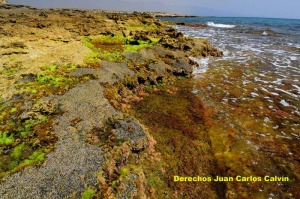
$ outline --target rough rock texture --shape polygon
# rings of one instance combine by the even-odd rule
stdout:
[[[119,189],[119,193],[116,196],[117,199],[139,198],[147,198],[145,192],[144,188],[146,183],[144,174],[141,170],[139,173],[132,173],[125,177],[124,182],[120,185]]]
[[[50,9],[40,10],[26,6],[8,5],[0,5],[0,101],[7,104],[12,103],[14,98],[26,99],[17,118],[21,120],[26,120],[41,113],[45,116],[56,115],[56,121],[52,126],[58,138],[55,150],[47,155],[47,160],[38,167],[32,166],[2,179],[0,189],[0,198],[8,199],[13,198],[79,198],[82,192],[88,187],[97,188],[98,184],[96,172],[105,170],[108,176],[106,185],[111,186],[109,190],[113,189],[111,180],[117,180],[116,175],[131,155],[138,156],[142,154],[149,145],[145,131],[135,119],[129,118],[118,122],[114,131],[117,139],[124,141],[122,146],[114,146],[110,152],[103,157],[104,147],[94,146],[85,142],[86,137],[92,129],[104,129],[106,120],[111,117],[119,117],[120,115],[105,97],[107,93],[111,94],[111,98],[117,97],[115,105],[126,106],[124,96],[134,98],[130,89],[137,88],[143,84],[148,86],[169,81],[176,76],[189,76],[197,64],[190,61],[189,56],[218,56],[222,55],[205,40],[195,40],[184,36],[160,21],[146,14],[134,13],[118,13],[69,9]],[[115,63],[107,61],[95,61],[92,67],[86,60],[88,56],[95,58],[98,49],[92,49],[84,39],[87,35],[91,39],[99,35],[122,36],[135,45],[140,41],[150,42],[150,37],[158,41],[154,46],[130,52],[119,52],[122,59]],[[24,93],[16,84],[36,84],[40,86],[53,86],[48,83],[54,81],[60,83],[64,80],[71,80],[73,76],[85,78],[86,74],[92,79],[74,87],[66,85],[65,92],[50,96],[51,93],[39,93],[41,98],[34,98],[41,87],[34,90],[29,86],[29,93]],[[120,198],[142,197],[145,179],[139,185],[136,180],[144,177],[143,171],[132,171],[129,176],[125,176],[122,184],[116,194]],[[58,73],[64,71],[65,75],[62,79],[58,74],[48,74],[48,80],[38,75],[45,72],[43,66],[57,66]],[[73,66],[77,69],[67,74],[65,66]],[[111,49],[116,46],[111,45],[105,47]],[[47,72],[53,72],[51,68]],[[22,98],[23,94],[28,98]]]
[[[148,142],[147,137],[145,131],[137,121],[132,118],[127,118],[123,120],[118,122],[114,125],[115,129],[115,132],[117,139],[123,142],[125,141],[129,141],[134,152],[140,151],[144,149],[148,146]]]
[[[47,156],[47,160],[40,168],[30,167],[5,179],[1,182],[0,191],[1,198],[63,198],[72,195],[78,198],[86,186],[97,187],[96,172],[100,170],[100,166],[103,162],[103,158],[100,153],[101,149],[98,147],[86,144],[82,138],[91,128],[95,127],[102,128],[104,119],[110,116],[115,116],[118,114],[103,96],[103,89],[98,81],[90,81],[82,85],[71,90],[63,96],[56,96],[57,103],[64,114],[57,119],[58,124],[55,127],[55,131],[59,137],[55,151]],[[76,129],[70,124],[73,119],[79,117],[83,120],[78,124]]]
[[[92,69],[88,68],[82,68],[72,71],[72,74],[77,76],[81,76],[89,74],[96,76],[99,82],[104,83],[109,83],[111,84],[121,80],[126,76],[128,76],[132,77],[135,73],[131,70],[128,67],[127,63],[115,63],[106,61],[102,61],[101,64],[101,68]]]
[[[0,0],[0,4],[7,4],[9,2],[6,0]]]

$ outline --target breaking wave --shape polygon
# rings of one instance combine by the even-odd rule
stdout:
[[[235,26],[235,25],[221,24],[217,24],[213,22],[207,22],[207,25],[211,27],[226,28],[234,28]]]

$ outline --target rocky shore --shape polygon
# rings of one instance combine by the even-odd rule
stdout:
[[[168,168],[166,162],[168,154],[155,150],[155,145],[167,145],[161,140],[154,140],[151,127],[143,124],[150,122],[135,118],[141,117],[139,103],[154,93],[162,92],[162,96],[185,94],[184,99],[189,106],[194,106],[188,119],[190,123],[194,117],[204,122],[195,127],[205,132],[205,126],[209,124],[208,113],[197,99],[176,88],[173,84],[179,80],[191,77],[193,69],[198,64],[189,57],[222,56],[222,53],[210,45],[207,40],[187,38],[164,22],[154,18],[148,13],[115,13],[110,11],[67,9],[37,9],[26,6],[10,5],[0,5],[0,114],[0,198],[141,198],[181,198],[192,197],[201,191],[200,189],[192,193],[188,193],[189,187],[170,184],[163,171]],[[193,130],[176,127],[175,131],[191,132],[190,139],[202,139],[200,144],[210,150],[209,141],[205,136],[201,138],[195,137]],[[209,187],[207,192],[201,195],[219,197],[223,193],[221,188]],[[211,175],[210,164],[215,165],[212,155],[207,161],[201,172]],[[194,161],[195,157],[191,156],[186,161]],[[161,185],[153,183],[157,180],[161,181]],[[202,154],[200,148],[195,155]],[[181,167],[184,163],[179,160]]]

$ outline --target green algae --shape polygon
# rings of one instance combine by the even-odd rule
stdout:
[[[93,198],[93,197],[95,194],[95,190],[91,188],[87,188],[89,189],[86,189],[83,193],[81,197],[81,199],[89,199]]]
[[[37,103],[40,99],[53,94],[63,94],[73,87],[90,79],[90,76],[76,77],[69,73],[77,67],[73,65],[62,65],[52,64],[43,66],[37,75],[35,80],[28,82],[21,82],[14,85],[20,92],[22,96],[20,100],[4,102],[0,105],[1,114],[0,117],[0,160],[2,162],[0,166],[0,177],[3,177],[9,174],[20,170],[27,166],[33,165],[37,165],[43,162],[45,158],[45,154],[51,152],[55,147],[55,142],[57,141],[57,137],[52,129],[54,116],[59,112],[49,104],[47,106],[49,110],[45,111],[42,104]],[[30,101],[33,105],[28,113],[23,113],[21,108],[25,101]],[[28,117],[21,118],[22,113],[23,115],[29,114]]]
[[[124,58],[122,55],[123,52],[136,52],[141,49],[152,46],[157,43],[158,43],[159,39],[157,38],[150,38],[146,41],[142,40],[136,40],[128,38],[124,36],[106,35],[101,35],[97,36],[91,37],[86,37],[82,39],[83,43],[94,52],[87,56],[85,60],[88,65],[93,66],[98,66],[102,59],[103,60],[115,62],[120,62],[124,60]]]
[[[8,136],[8,132],[1,132],[0,130],[0,145],[8,145],[13,143],[14,141],[13,134],[9,135]]]
[[[0,74],[1,75],[7,76],[11,76],[15,74],[21,69],[22,65],[23,64],[19,62],[17,63],[16,63],[8,68],[3,68],[5,69],[1,71]]]
[[[125,177],[130,173],[130,169],[128,167],[124,167],[120,169],[120,177]]]
[[[14,148],[11,154],[10,154],[13,159],[19,159],[21,157],[22,153],[22,152],[25,147],[24,143],[20,144]]]

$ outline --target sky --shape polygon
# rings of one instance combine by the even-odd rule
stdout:
[[[191,15],[204,16],[226,16],[249,17],[262,17],[285,18],[300,19],[300,0],[166,0],[162,1],[154,0],[63,0],[11,0],[7,0],[12,4],[23,4],[41,8],[49,7],[56,8],[88,8],[110,10],[137,11],[152,11],[167,12]]]

